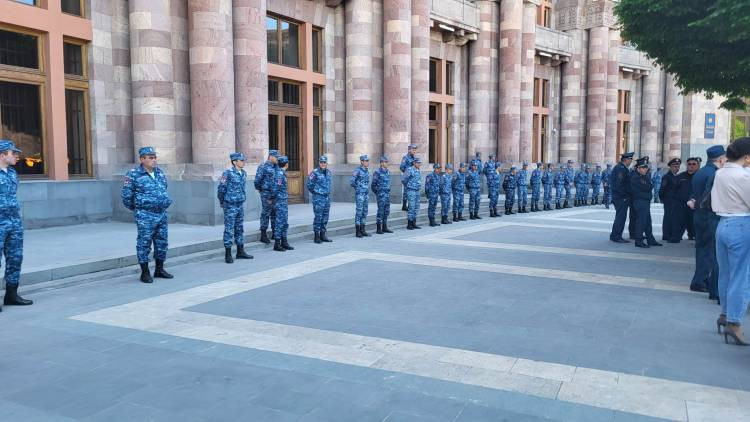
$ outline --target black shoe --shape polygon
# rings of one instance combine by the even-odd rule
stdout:
[[[153,283],[153,279],[150,273],[149,266],[148,268],[148,263],[140,263],[141,271],[140,281],[144,283]]]
[[[563,206],[563,208],[572,208],[570,204],[569,204],[567,200],[566,200]]]
[[[462,213],[459,212],[458,215],[458,221],[465,221],[467,220],[462,217]]]
[[[474,213],[472,212],[470,212],[470,215],[469,220],[474,220],[476,219]]]
[[[666,239],[667,243],[671,243],[676,244],[681,242],[680,240],[674,239],[669,239],[671,240],[667,240]]]
[[[225,262],[229,264],[233,263],[234,261],[233,257],[232,256],[232,251],[230,246],[229,248],[225,248]]]
[[[366,237],[371,237],[371,234],[367,233],[366,230],[366,224],[362,224],[361,227],[361,234]]]
[[[421,229],[422,227],[418,225],[417,224],[417,220],[415,220],[417,219],[413,220],[413,228],[416,229]]]
[[[495,217],[495,213],[493,209],[491,207],[489,210],[489,217]]]
[[[702,286],[690,284],[690,290],[694,292],[697,292],[704,293],[708,292],[708,288],[706,286]]]
[[[359,238],[363,237],[361,230],[361,226],[359,224],[355,224],[355,228],[356,230],[355,235],[358,239]]]
[[[435,227],[440,225],[436,223],[434,217],[430,217],[429,220],[429,226],[431,227]]]
[[[266,230],[261,230],[261,235],[259,241],[266,244],[270,244],[271,243],[267,235],[267,234]]]
[[[412,220],[408,220],[407,223],[407,230],[414,230],[413,222]]]
[[[651,242],[648,242],[648,245],[651,246],[657,246],[655,247],[663,246],[663,244],[655,241]]]
[[[252,255],[246,253],[244,249],[244,245],[237,245],[237,252],[235,256],[235,258],[240,259],[253,259]]]
[[[688,237],[688,240],[693,241],[695,240],[695,237]]]
[[[158,278],[171,279],[175,277],[164,269],[164,261],[160,261],[158,259],[156,262],[156,267],[154,273],[154,278]]]
[[[383,234],[382,225],[382,223],[376,223],[376,234]]]
[[[629,243],[629,241],[622,238],[617,238],[615,239],[609,239],[613,242],[618,243]]]
[[[408,211],[408,207],[407,202],[408,201],[404,200],[402,202],[402,211]]]
[[[326,230],[321,230],[320,234],[320,238],[322,242],[324,242],[329,243],[333,241],[326,237]]]
[[[274,245],[273,250],[276,251],[284,252],[287,250],[283,248],[281,244],[281,240],[279,239],[274,239]]]
[[[388,228],[387,224],[387,220],[384,220],[382,224],[382,229],[383,233],[393,233],[393,231]]]
[[[17,290],[19,285],[15,284],[6,284],[6,290],[3,303],[7,306],[10,305],[25,306],[32,305],[33,301],[25,299],[18,295]]]
[[[650,246],[642,241],[637,240],[635,243],[635,247],[640,248],[649,248]]]
[[[480,217],[478,212],[479,211],[475,212],[475,219],[480,220],[478,219],[482,219],[482,217]]]
[[[526,206],[523,206],[522,211],[519,212],[524,213],[528,213],[527,208],[526,210]]]
[[[316,231],[314,233],[314,243],[318,244],[322,243],[322,241],[320,237],[320,232]]]
[[[286,250],[293,250],[295,249],[291,246],[289,244],[286,237],[282,237],[281,242],[281,246]]]
[[[452,215],[453,218],[452,219],[453,222],[457,222],[459,221],[458,219],[457,212],[453,212]]]
[[[441,216],[441,224],[446,225],[451,223],[448,218],[447,216]]]

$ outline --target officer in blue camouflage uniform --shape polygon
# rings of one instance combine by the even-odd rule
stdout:
[[[356,210],[355,215],[356,236],[358,238],[371,236],[365,229],[368,211],[369,191],[370,186],[369,179],[369,159],[368,155],[360,155],[360,166],[355,169],[350,179],[350,185],[355,191]]]
[[[536,163],[537,168],[531,172],[530,182],[532,190],[531,199],[531,212],[535,212],[540,211],[538,207],[538,203],[540,199],[541,192],[543,164],[544,163],[538,162]]]
[[[472,163],[476,163],[477,167],[477,170],[480,175],[483,174],[483,163],[481,157],[481,153],[477,151],[476,153],[475,151],[475,157],[469,162]]]
[[[589,168],[587,164],[582,164],[581,169],[577,172],[575,176],[576,196],[576,200],[574,206],[582,206],[587,205],[588,192],[589,180]]]
[[[288,223],[288,202],[287,173],[288,157],[282,155],[278,157],[278,162],[272,184],[273,186],[272,196],[275,209],[274,244],[274,251],[280,251],[293,250],[294,248],[290,246],[287,239]]]
[[[592,187],[592,198],[591,205],[599,205],[599,199],[601,187],[602,178],[601,169],[601,165],[597,164],[594,172],[590,174],[590,178]]]
[[[560,171],[564,171],[565,202],[564,203],[563,208],[571,208],[570,204],[572,197],[572,185],[575,179],[575,174],[576,172],[573,166],[574,160],[567,160],[567,166],[565,169]]]
[[[246,199],[246,193],[245,189],[247,174],[244,169],[245,161],[245,156],[241,153],[237,152],[230,154],[231,168],[224,171],[217,190],[217,194],[219,202],[224,211],[224,232],[223,239],[225,250],[225,263],[234,263],[231,251],[233,238],[237,246],[236,259],[253,259],[252,255],[245,253],[244,248],[244,203]]]
[[[657,166],[652,176],[653,192],[653,203],[660,203],[659,194],[659,190],[661,186],[661,183],[663,175],[661,169]]]
[[[433,172],[426,176],[424,190],[428,200],[428,212],[429,226],[432,227],[441,225],[435,221],[435,214],[440,192],[441,184],[441,166],[438,162],[433,165]]]
[[[390,212],[390,191],[391,189],[390,174],[388,167],[388,158],[384,155],[380,157],[380,167],[374,171],[372,180],[371,189],[376,196],[378,209],[377,212],[376,225],[377,227],[376,234],[393,233],[387,226],[387,222]]]
[[[403,176],[406,171],[406,169],[412,166],[416,157],[417,145],[411,143],[408,147],[408,152],[402,159],[399,168]],[[408,200],[406,191],[404,189],[402,196],[402,211],[408,211]]]
[[[603,197],[602,201],[606,209],[609,209],[610,205],[612,201],[611,180],[610,180],[612,169],[612,164],[607,164],[605,169],[602,173]]]
[[[451,184],[453,196],[453,204],[452,213],[454,222],[465,221],[462,215],[464,207],[464,194],[466,186],[466,163],[461,162],[459,166],[459,172],[454,173]]]
[[[326,235],[326,229],[329,218],[330,206],[330,195],[332,187],[332,172],[327,169],[328,160],[326,155],[321,155],[319,159],[319,166],[311,172],[306,183],[306,187],[312,196],[313,209],[314,213],[314,241],[317,245],[323,242],[332,242]]]
[[[482,172],[484,175],[486,180],[488,192],[489,206],[490,217],[497,217],[497,204],[499,196],[499,191],[500,185],[499,176],[497,172],[498,165],[495,159],[495,155],[490,152],[488,161],[483,165]]]
[[[518,213],[527,213],[528,190],[527,186],[528,180],[527,173],[528,175],[528,163],[523,161],[522,169],[516,173],[516,186],[518,198]]]
[[[505,215],[515,214],[512,209],[514,204],[515,198],[515,190],[517,186],[517,175],[518,171],[516,166],[512,166],[509,171],[505,176],[503,181],[502,186],[505,192]]]
[[[19,159],[18,153],[22,152],[10,140],[0,140],[0,250],[4,254],[6,267],[4,277],[6,285],[6,290],[3,303],[7,305],[30,305],[34,302],[20,297],[17,291],[19,283],[23,254],[23,235],[24,231],[20,213],[20,205],[17,199],[18,178],[16,171],[12,166],[16,165]]]
[[[274,232],[275,218],[274,214],[275,208],[273,201],[273,195],[278,159],[278,151],[270,149],[267,161],[258,167],[254,181],[254,187],[260,194],[261,203],[260,228],[261,235],[259,240],[268,245],[270,242],[266,232],[270,221],[272,229],[272,237]]]
[[[157,159],[155,149],[151,147],[144,147],[139,149],[140,166],[131,170],[126,174],[121,192],[122,203],[128,209],[134,212],[135,219],[137,226],[137,255],[141,270],[140,280],[145,283],[153,283],[148,267],[149,257],[152,241],[154,246],[154,257],[156,264],[153,277],[170,279],[174,277],[163,269],[166,258],[168,245],[168,222],[167,209],[172,203],[167,191],[167,179],[162,170],[157,167]]]
[[[445,170],[441,176],[440,196],[441,206],[441,224],[452,224],[448,217],[450,211],[452,191],[453,169],[453,165],[449,163],[445,165]]]
[[[554,185],[554,164],[548,163],[546,168],[542,175],[541,181],[544,188],[543,210],[548,211],[552,210],[551,203],[552,193],[552,189]]]
[[[466,174],[465,181],[466,185],[465,185],[469,192],[470,198],[469,202],[470,220],[481,219],[478,214],[481,200],[481,177],[478,168],[479,164],[475,158],[471,162],[469,171]]]
[[[563,167],[555,174],[554,178],[554,182],[556,190],[556,205],[555,209],[564,209],[564,197],[565,187],[566,173],[567,171],[565,167]]]
[[[404,190],[407,194],[408,203],[407,226],[408,230],[418,229],[422,228],[416,224],[420,206],[421,176],[420,172],[421,160],[419,157],[415,157],[412,166],[407,168],[401,177]]]

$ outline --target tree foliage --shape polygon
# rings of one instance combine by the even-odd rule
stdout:
[[[676,77],[677,85],[685,93],[702,93],[710,97],[715,94],[727,97],[721,107],[728,109],[745,109],[745,103],[740,99],[750,97],[750,0],[621,0],[614,10],[620,20],[622,37],[632,43],[665,70]]]

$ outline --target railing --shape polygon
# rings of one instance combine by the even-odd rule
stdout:
[[[431,0],[430,14],[432,19],[439,22],[459,27],[477,33],[479,32],[479,7],[473,1],[467,0]]]
[[[620,65],[628,67],[632,67],[640,69],[651,69],[653,66],[651,62],[644,53],[636,49],[630,45],[621,45],[618,52],[618,60]]]
[[[535,41],[536,47],[539,50],[565,55],[572,55],[573,49],[572,37],[568,34],[564,32],[541,26],[537,26],[536,29]]]

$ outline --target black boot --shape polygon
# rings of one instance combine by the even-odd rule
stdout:
[[[572,208],[569,203],[567,199],[564,202],[562,209],[563,208]]]
[[[376,234],[383,234],[382,225],[382,223],[376,223]]]
[[[282,237],[281,242],[281,246],[286,250],[293,250],[295,249],[291,246],[289,244],[286,237]]]
[[[237,245],[237,252],[235,256],[238,259],[253,259],[252,255],[246,253],[244,249],[244,245]]]
[[[476,211],[475,214],[475,219],[480,220],[478,219],[482,219],[483,218],[479,216],[479,211]]]
[[[459,221],[458,219],[457,212],[453,212],[452,215],[453,219],[452,220],[453,222],[457,222]]]
[[[407,230],[414,230],[414,225],[412,220],[408,220],[407,223]]]
[[[231,247],[227,247],[229,248],[225,248],[225,262],[229,264],[233,263],[234,261],[234,260],[232,256],[232,252]]]
[[[439,225],[439,224],[436,223],[434,217],[429,217],[429,226],[431,227],[435,227]]]
[[[359,238],[363,237],[361,230],[361,226],[359,224],[355,224],[355,229],[356,231],[355,235],[358,239]]]
[[[361,227],[361,234],[366,237],[371,237],[371,234],[367,233],[366,230],[366,224],[362,224]]]
[[[164,261],[156,260],[156,267],[154,273],[154,277],[156,278],[160,278],[171,279],[175,277],[164,269]]]
[[[476,219],[473,211],[470,211],[470,215],[469,219],[471,220],[475,220]]]
[[[320,237],[320,232],[316,231],[314,233],[314,243],[318,244],[322,243],[322,241]]]
[[[421,229],[422,227],[418,225],[417,224],[417,220],[415,220],[417,219],[413,220],[413,228],[416,229]]]
[[[6,284],[6,290],[4,298],[4,305],[14,305],[23,306],[32,305],[34,301],[24,299],[17,294],[18,284]]]
[[[649,248],[650,246],[642,241],[643,240],[636,240],[635,245],[635,247],[642,248]]]
[[[148,265],[148,263],[140,263],[141,271],[140,281],[144,283],[153,283],[153,279],[151,276],[150,271]]]
[[[267,235],[267,234],[266,230],[261,230],[261,235],[259,241],[265,244],[269,244],[271,243]]]
[[[490,208],[489,211],[490,211],[490,215],[489,215],[492,219],[492,217],[496,217],[496,211],[492,208]]]
[[[526,206],[523,206],[521,211],[518,212],[521,213],[528,213],[527,208],[526,210]]]
[[[448,224],[452,224],[449,220],[447,216],[442,216],[441,220],[441,224],[447,225]]]
[[[276,251],[285,252],[286,250],[282,247],[280,239],[274,239],[274,245],[273,250]]]
[[[408,211],[408,207],[407,202],[408,201],[404,200],[402,202],[402,211]]]
[[[462,213],[460,211],[458,214],[458,221],[465,221],[467,220],[462,217]]]
[[[324,228],[320,233],[320,238],[322,242],[324,242],[329,243],[333,241],[326,237],[326,231]]]
[[[387,220],[383,220],[382,227],[383,234],[384,233],[393,233],[393,231],[389,229],[388,228],[387,224]]]

